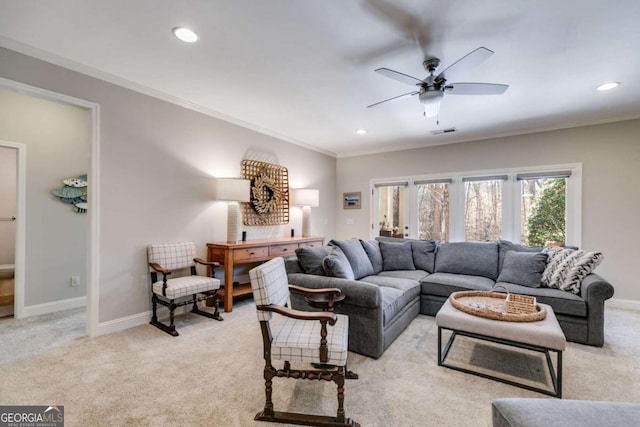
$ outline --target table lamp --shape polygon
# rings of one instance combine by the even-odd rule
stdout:
[[[293,205],[302,206],[302,237],[308,237],[312,234],[310,232],[311,224],[311,212],[310,208],[319,206],[319,189],[293,189]]]
[[[227,220],[227,242],[237,242],[241,240],[241,219],[239,202],[250,202],[250,180],[235,178],[217,178],[215,182],[215,188],[216,200],[228,201]]]

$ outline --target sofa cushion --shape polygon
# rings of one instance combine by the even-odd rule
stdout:
[[[561,290],[544,287],[533,288],[506,282],[497,282],[496,285],[501,285],[506,287],[511,293],[529,295],[536,297],[536,302],[547,304],[551,306],[556,314],[584,317],[587,317],[587,305],[585,300],[581,297],[572,293]]]
[[[351,265],[355,279],[358,279],[375,273],[371,262],[368,256],[359,240],[354,238],[355,239],[341,240],[331,240],[328,244],[339,247],[345,255]]]
[[[353,270],[349,261],[341,249],[337,246],[332,248],[331,253],[324,258],[322,264],[327,276],[347,279],[351,280],[355,279]]]
[[[400,291],[409,293],[411,298],[419,296],[421,290],[419,281],[406,278],[391,277],[378,275],[373,276],[368,276],[362,279],[368,283],[376,284],[381,287],[389,287],[400,290]]]
[[[481,276],[495,280],[498,275],[498,244],[495,242],[446,242],[438,245],[436,255],[435,268],[435,272],[462,274],[473,276]]]
[[[323,266],[323,259],[332,252],[332,247],[328,246],[319,246],[317,247],[310,247],[298,248],[295,252],[299,263],[304,273],[324,276],[325,272]]]
[[[377,274],[383,271],[383,263],[382,254],[380,250],[379,243],[377,240],[360,240],[360,242],[367,255],[368,256],[373,268],[373,274]]]
[[[414,280],[419,282],[425,278],[429,273],[423,270],[394,270],[392,271],[384,271],[379,273],[378,276],[390,277],[408,279]]]
[[[420,240],[411,240],[413,262],[416,269],[423,270],[432,273],[434,272],[435,260],[435,255],[436,245],[434,241]]]
[[[400,242],[394,242],[380,241],[379,243],[383,260],[383,268],[385,271],[394,270],[415,270],[412,254],[412,247],[410,241]]]
[[[506,253],[510,251],[523,252],[540,252],[545,248],[534,246],[527,246],[519,244],[504,240],[500,240],[498,243],[499,249],[499,271],[502,271],[502,268],[506,254]]]
[[[542,277],[542,284],[546,286],[572,292],[576,294],[580,294],[580,287],[582,280],[602,262],[603,257],[601,252],[589,252],[567,248],[557,247],[553,247],[545,249],[548,254],[548,259],[546,267]]]
[[[382,299],[381,305],[383,316],[383,327],[389,324],[399,313],[403,311],[406,306],[414,299],[419,298],[419,286],[416,286],[417,292],[408,291],[408,292],[388,286],[380,286],[380,290]]]
[[[485,277],[459,274],[445,273],[434,273],[425,277],[421,282],[421,293],[440,296],[447,297],[453,292],[471,290],[475,290],[488,291],[494,286],[494,281]]]
[[[530,287],[540,287],[542,275],[545,269],[547,257],[547,253],[537,252],[526,252],[508,251],[505,256],[504,262],[499,276],[497,281],[504,282],[508,282]]]

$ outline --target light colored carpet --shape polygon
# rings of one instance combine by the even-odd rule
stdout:
[[[12,319],[0,321],[0,404],[65,405],[66,426],[266,426],[271,424],[252,421],[264,403],[263,365],[261,336],[252,300],[235,304],[233,313],[223,313],[225,321],[219,322],[191,314],[181,315],[176,319],[180,337],[174,338],[149,325],[92,339],[83,336],[85,316],[81,310],[17,321]],[[437,366],[437,329],[433,317],[420,315],[377,361],[350,352],[349,367],[360,375],[360,379],[346,381],[346,414],[365,426],[491,426],[491,400],[503,397],[549,397],[533,392]],[[605,347],[597,348],[570,343],[564,355],[564,399],[574,399],[640,402],[640,312],[607,309]],[[460,341],[450,356],[486,369],[499,369],[509,376],[522,372],[538,386],[547,381],[543,366],[536,356],[513,354],[484,343]],[[277,410],[300,411],[333,414],[337,406],[334,384],[277,378],[274,382],[274,401]]]

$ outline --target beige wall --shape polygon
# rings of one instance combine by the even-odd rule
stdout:
[[[637,172],[640,165],[640,119],[614,123],[494,139],[372,155],[337,159],[338,192],[336,198],[337,203],[343,191],[362,191],[362,210],[337,210],[336,233],[337,238],[368,237],[370,232],[370,179],[437,173],[482,170],[552,164],[583,163],[582,200],[582,248],[589,250],[598,250],[604,252],[605,262],[596,270],[613,284],[616,290],[615,298],[640,301],[640,281],[636,266],[639,256],[640,227],[637,222],[640,211],[640,192],[638,188]]]
[[[9,79],[97,103],[100,107],[100,176],[99,321],[103,322],[146,313],[150,308],[150,287],[146,256],[146,246],[151,243],[190,240],[196,242],[200,256],[205,257],[206,242],[226,240],[226,204],[212,200],[212,178],[240,176],[240,162],[245,158],[270,160],[288,168],[291,187],[320,188],[320,207],[312,209],[312,234],[330,237],[334,234],[336,172],[334,158],[178,106],[5,49],[0,49],[0,76]],[[300,235],[301,212],[293,207],[291,225],[247,228],[248,238],[289,235],[291,227]],[[49,239],[50,230],[42,229],[42,239]]]
[[[0,264],[13,264],[15,260],[15,236],[16,234],[15,221],[2,221],[3,218],[10,218],[16,216],[16,192],[17,181],[16,177],[17,157],[16,149],[4,147],[0,144]]]
[[[86,109],[49,101],[9,90],[0,88],[0,140],[26,144],[26,225],[25,306],[48,303],[86,295],[88,222],[87,215],[75,213],[70,205],[62,203],[50,191],[63,185],[61,180],[87,173],[89,165],[89,154],[90,116]],[[70,287],[71,276],[80,276],[80,287]]]

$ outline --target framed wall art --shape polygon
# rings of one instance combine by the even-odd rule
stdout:
[[[243,223],[250,226],[267,225],[279,225],[289,223],[289,207],[290,203],[288,173],[287,168],[274,164],[251,160],[243,160],[241,164],[243,178],[251,180],[250,197],[250,203],[243,203]]]
[[[361,192],[344,192],[343,195],[343,209],[361,209]]]

